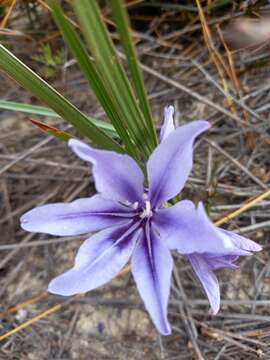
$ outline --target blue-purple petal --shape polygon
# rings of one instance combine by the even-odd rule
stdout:
[[[104,199],[100,195],[96,195],[90,198],[82,198],[69,203],[61,203],[49,204],[35,208],[24,214],[21,218],[21,224],[22,228],[29,231],[45,233],[62,236],[75,235],[87,233],[93,231],[97,231],[102,229],[129,221],[133,217],[134,213],[131,209],[116,202]]]
[[[172,132],[167,137],[161,144],[159,144],[150,157],[147,164],[147,168],[149,184],[149,198],[153,207],[159,207],[166,201],[177,195],[182,189],[187,179],[192,167],[193,159],[193,143],[195,138],[210,127],[209,122],[201,120],[199,121],[194,121],[178,128]]]
[[[219,229],[224,235],[230,237],[231,241],[234,243],[237,248],[247,251],[252,252],[257,252],[262,250],[262,246],[255,242],[249,239],[239,235],[231,231],[226,230],[222,229]]]
[[[226,255],[210,254],[206,253],[202,255],[212,270],[215,270],[223,268],[237,269],[239,267],[233,263],[240,257],[233,255]]]
[[[116,153],[117,152],[95,149],[78,140],[72,139],[68,143],[71,148],[80,158],[93,164],[93,168],[92,170],[97,191],[102,194],[102,196],[108,199],[119,201],[125,203],[126,201],[133,203],[141,200],[144,189],[143,185],[144,181],[144,176],[142,171],[135,161],[130,156]]]
[[[203,255],[197,254],[193,254],[188,256],[188,258],[206,293],[209,300],[210,305],[214,315],[219,311],[220,305],[220,290],[218,281],[214,273],[206,260]]]
[[[173,263],[171,255],[168,249],[157,235],[155,234],[150,229],[148,225],[136,248],[132,257],[131,268],[134,279],[145,306],[159,332],[163,335],[169,335],[171,332],[170,326],[167,317],[167,308],[170,289],[172,269]]]
[[[220,229],[214,225],[208,217],[201,202],[197,207],[190,201],[184,200],[169,208],[159,209],[156,213],[154,219],[154,224],[169,248],[177,250],[180,254],[204,253],[208,253],[222,255],[250,255],[252,251],[260,251],[261,247],[253,241],[241,237],[241,241],[234,233]]]
[[[174,122],[173,118],[174,112],[174,107],[170,105],[170,106],[165,107],[164,112],[164,121],[160,131],[160,142],[161,142],[167,138],[169,134],[175,130]]]
[[[118,226],[104,230],[98,233],[85,241],[81,246],[76,257],[74,267],[51,281],[48,288],[49,292],[60,295],[68,296],[89,291],[103,285],[112,279],[127,263],[133,251],[141,231],[138,227],[133,227],[129,224],[121,227]]]

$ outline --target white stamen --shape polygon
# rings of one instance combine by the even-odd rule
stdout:
[[[139,202],[135,202],[132,204],[132,208],[135,210],[137,210],[139,205]]]
[[[141,214],[140,213],[140,218],[144,219],[144,218],[148,217],[146,218],[150,218],[152,215],[151,204],[149,200],[146,200],[145,203],[145,208]]]
[[[146,211],[147,216],[148,215],[152,215],[151,206],[150,201],[146,200],[145,205],[146,203],[146,210],[145,208]]]

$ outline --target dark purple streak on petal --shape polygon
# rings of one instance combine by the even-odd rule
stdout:
[[[169,335],[171,332],[170,326],[167,317],[167,308],[170,289],[172,269],[173,263],[171,255],[167,247],[162,242],[158,236],[151,230],[148,221],[146,227],[139,241],[132,257],[131,266],[133,276],[140,294],[143,300],[145,306],[159,332],[163,335]]]
[[[135,211],[114,201],[103,199],[100,195],[96,195],[90,198],[84,198],[76,200],[70,203],[61,203],[49,204],[35,208],[29,211],[21,217],[21,224],[22,228],[28,231],[39,232],[62,236],[75,235],[96,231],[128,221],[135,215]]]
[[[126,265],[132,253],[142,231],[139,227],[139,223],[131,223],[127,225],[114,227],[104,230],[86,240],[80,247],[75,259],[75,263],[74,267],[51,281],[49,285],[48,291],[52,293],[61,295],[68,296],[89,291],[98,287],[106,283],[116,276],[119,271]]]

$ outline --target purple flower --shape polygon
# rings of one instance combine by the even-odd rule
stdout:
[[[46,233],[54,235],[67,236],[100,231],[83,242],[76,256],[74,267],[53,280],[49,285],[49,292],[66,296],[91,290],[108,282],[125,266],[131,256],[131,270],[142,300],[160,334],[167,335],[171,332],[167,317],[167,308],[173,263],[170,251],[174,249],[187,256],[205,289],[213,311],[217,313],[219,306],[219,286],[213,270],[222,267],[235,267],[233,263],[239,255],[249,255],[253,251],[258,251],[262,248],[252,241],[216,227],[209,220],[201,203],[197,208],[192,202],[184,200],[171,207],[163,206],[181,191],[192,168],[193,146],[194,139],[209,127],[209,123],[202,120],[189,123],[175,130],[173,126],[173,106],[165,109],[165,120],[161,132],[161,143],[151,155],[147,163],[148,189],[144,187],[144,176],[142,170],[131,157],[113,152],[95,149],[77,140],[71,139],[68,144],[80,158],[93,164],[92,170],[98,194],[90,198],[79,199],[70,203],[59,203],[42,206],[31,210],[24,215],[21,220],[22,227],[26,230]]]

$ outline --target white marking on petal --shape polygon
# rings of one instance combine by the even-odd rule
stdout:
[[[225,249],[230,249],[234,248],[234,245],[230,238],[221,232],[219,232],[219,236],[221,236],[223,240],[223,245]]]
[[[139,206],[139,202],[135,202],[132,204],[132,208],[135,210],[137,210]]]

